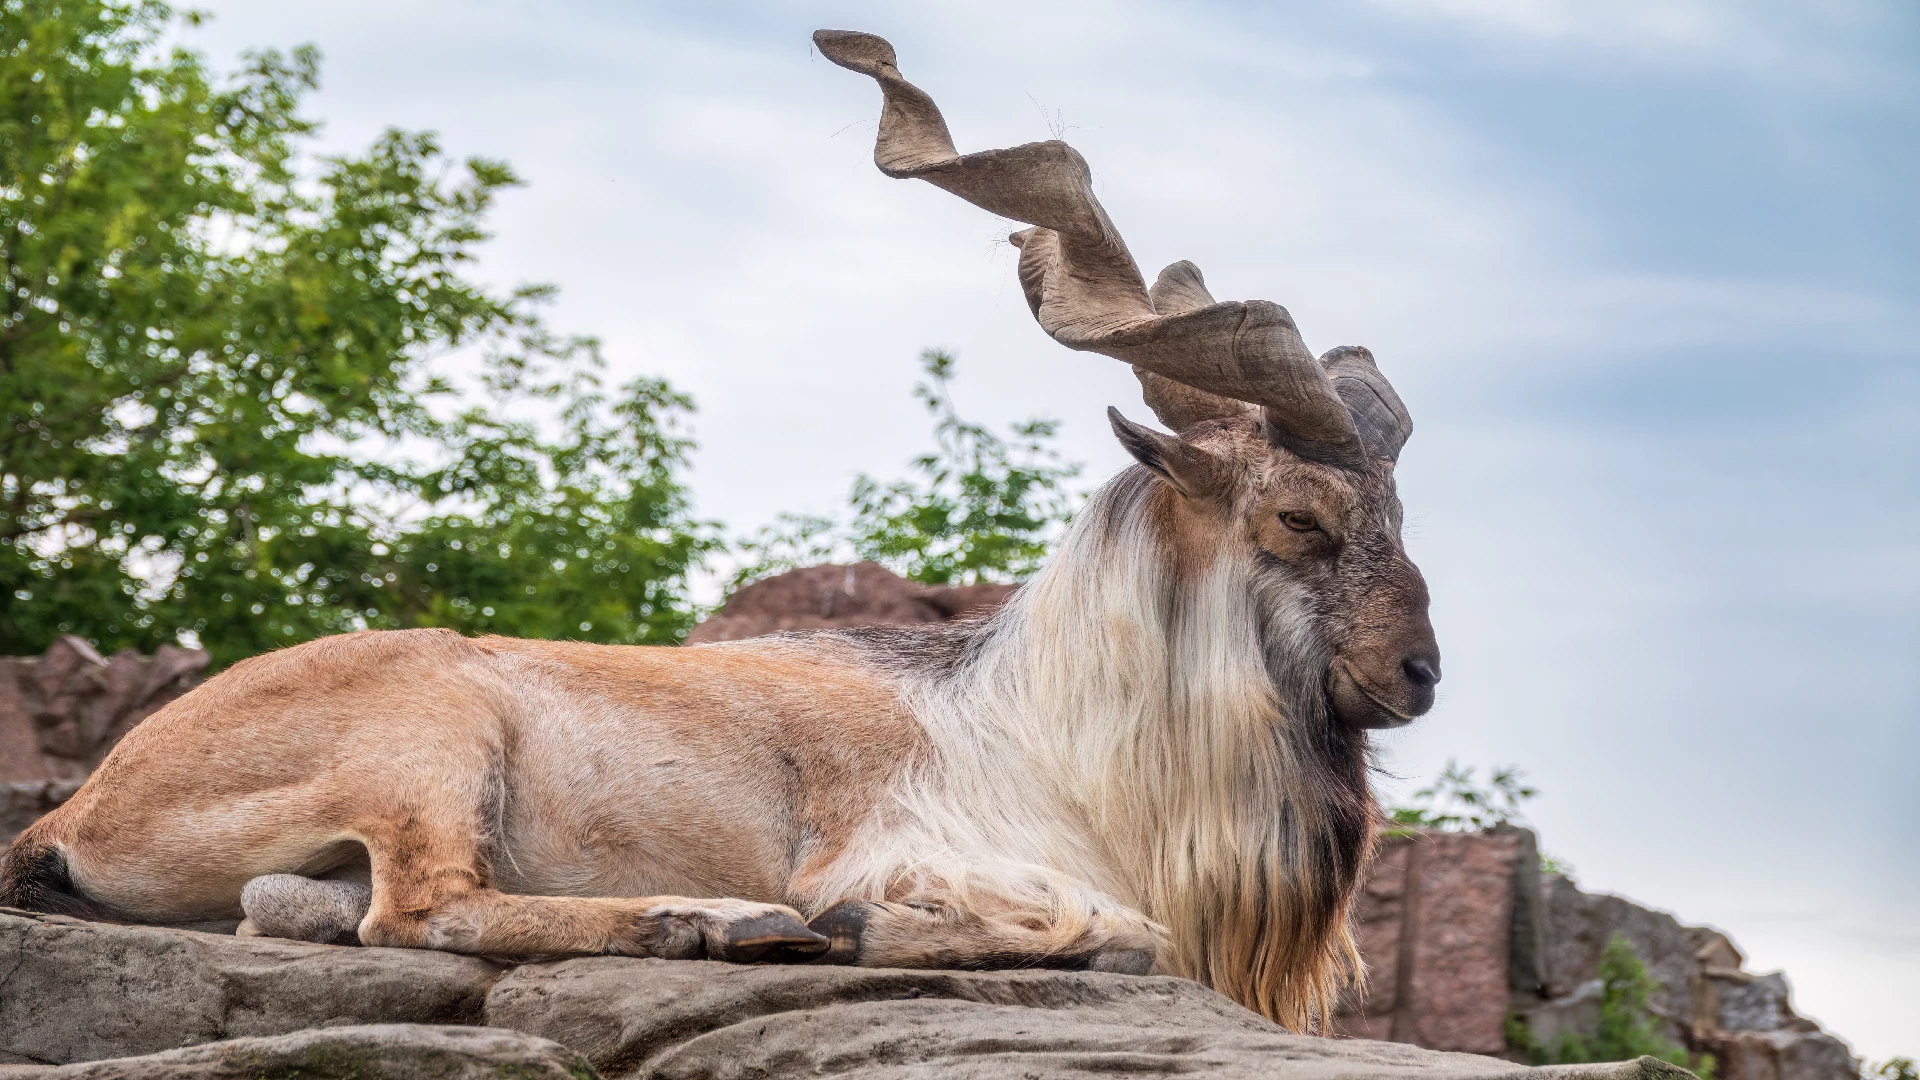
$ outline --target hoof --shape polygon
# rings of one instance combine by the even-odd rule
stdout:
[[[709,950],[713,959],[739,963],[800,963],[810,961],[831,948],[829,938],[811,929],[796,916],[782,912],[756,916],[727,924],[720,942]]]
[[[865,901],[849,900],[837,903],[810,921],[809,928],[830,940],[830,947],[820,954],[810,959],[810,963],[847,965],[857,963],[861,955],[863,938],[869,917],[875,905]]]
[[[1154,966],[1154,954],[1148,949],[1107,949],[1092,954],[1087,960],[1087,970],[1092,971],[1131,975],[1148,975]]]

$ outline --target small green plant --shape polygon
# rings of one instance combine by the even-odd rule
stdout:
[[[913,391],[934,418],[935,450],[912,460],[913,477],[884,482],[864,473],[857,477],[849,496],[849,519],[786,514],[735,546],[748,558],[733,579],[734,586],[787,569],[849,559],[871,559],[916,582],[939,585],[1021,580],[1037,570],[1060,532],[1070,522],[1077,500],[1065,485],[1080,473],[1080,465],[1063,460],[1051,444],[1059,429],[1056,421],[1035,418],[1012,426],[1009,439],[957,415],[949,388],[956,366],[951,354],[930,348],[920,355],[925,378]]]
[[[1387,831],[1389,836],[1409,836],[1420,830],[1478,831],[1523,819],[1522,804],[1538,796],[1538,790],[1523,783],[1524,773],[1516,766],[1492,767],[1486,787],[1475,781],[1476,768],[1463,768],[1450,759],[1442,774],[1429,785],[1413,793],[1411,804],[1387,808],[1395,827]],[[1541,852],[1540,859],[1541,872],[1571,877],[1575,868],[1567,861]]]
[[[1525,1053],[1532,1064],[1540,1065],[1622,1061],[1649,1056],[1690,1069],[1705,1080],[1713,1080],[1718,1063],[1712,1054],[1693,1055],[1661,1033],[1658,1017],[1649,1009],[1649,1000],[1656,985],[1625,935],[1615,933],[1602,952],[1597,973],[1602,984],[1597,1027],[1592,1037],[1567,1032],[1549,1044],[1537,1042],[1528,1024],[1515,1014],[1508,1017],[1505,1032],[1509,1047]]]
[[[1574,867],[1570,862],[1543,851],[1539,855],[1541,873],[1556,875],[1571,878],[1574,873]]]
[[[1920,1069],[1916,1069],[1915,1059],[1902,1056],[1897,1056],[1879,1064],[1863,1063],[1861,1074],[1862,1080],[1920,1080]]]
[[[1395,823],[1409,829],[1435,829],[1445,831],[1479,831],[1520,818],[1522,804],[1538,795],[1538,790],[1524,784],[1522,771],[1516,766],[1494,767],[1485,787],[1475,781],[1475,767],[1462,767],[1450,759],[1442,774],[1427,786],[1414,792],[1411,805],[1390,808],[1389,813]]]

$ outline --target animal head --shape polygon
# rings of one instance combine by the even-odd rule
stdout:
[[[1269,668],[1283,689],[1305,670],[1339,722],[1357,728],[1397,727],[1430,709],[1441,669],[1423,580],[1400,544],[1402,513],[1391,474],[1412,426],[1407,411],[1365,348],[1341,347],[1314,358],[1285,308],[1266,301],[1215,302],[1192,262],[1174,262],[1149,289],[1113,223],[1092,193],[1088,165],[1074,149],[1056,140],[960,156],[933,99],[900,76],[892,47],[879,36],[822,29],[813,40],[829,61],[876,79],[884,95],[875,162],[890,177],[922,179],[995,213],[1034,226],[1013,234],[1023,289],[1040,327],[1065,347],[1108,355],[1133,365],[1149,406],[1171,435],[1108,413],[1119,441],[1163,486],[1152,502],[1177,556],[1202,560],[1235,549],[1253,569],[1248,585],[1259,601]]]

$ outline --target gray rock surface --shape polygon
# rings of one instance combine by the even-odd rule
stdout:
[[[263,1077],[308,1080],[589,1080],[597,1075],[583,1057],[552,1041],[517,1032],[488,1028],[411,1025],[371,1025],[316,1029],[277,1036],[236,1039],[141,1056],[59,1066],[0,1066],[0,1080],[258,1080]]]
[[[1546,890],[1552,934],[1549,947],[1549,990],[1553,997],[1573,994],[1596,974],[1603,949],[1616,933],[1625,936],[1657,985],[1648,1004],[1667,1021],[1666,1037],[1678,1041],[1686,1035],[1685,1024],[1694,1012],[1694,983],[1699,967],[1695,932],[1671,915],[1614,895],[1584,892],[1565,876],[1553,875],[1547,879]]]
[[[104,924],[0,910],[0,1061],[51,1066],[175,1052],[183,1045],[311,1031],[286,1046],[320,1046],[357,1025],[383,1023],[484,1025],[550,1039],[580,1053],[609,1078],[983,1077],[1049,1080],[1115,1074],[1285,1078],[1290,1080],[1397,1080],[1401,1078],[1623,1080],[1690,1075],[1650,1059],[1611,1065],[1531,1069],[1499,1059],[1425,1050],[1409,1045],[1291,1035],[1196,984],[1171,978],[1035,971],[982,973],[742,966],[705,962],[585,958],[504,968],[473,958],[424,951],[352,948]],[[201,1056],[112,1063],[112,1072],[14,1070],[19,1077],[277,1075],[270,1067],[239,1073],[209,1072],[225,1049],[195,1046]],[[489,1073],[401,1071],[428,1068],[418,1056],[361,1076],[462,1077]]]
[[[1430,1051],[1402,1044],[1295,1036],[1192,982],[1175,978],[1031,971],[985,973],[741,966],[704,962],[591,958],[519,967],[495,985],[487,1000],[487,1022],[547,1036],[582,1052],[610,1077],[681,1078],[793,1076],[1059,1078],[1129,1075],[1286,1078],[1290,1080],[1558,1076],[1629,1077],[1690,1075],[1660,1063],[1533,1070],[1498,1059]]]
[[[348,948],[148,927],[121,926],[0,909],[0,1063],[60,1064],[149,1053],[234,1037],[278,1035],[313,1027],[377,1023],[480,1024],[487,992],[505,969],[476,958],[419,950]]]

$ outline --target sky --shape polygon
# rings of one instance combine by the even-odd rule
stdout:
[[[698,399],[697,509],[743,533],[785,511],[831,512],[858,471],[895,476],[929,441],[927,418],[909,396],[923,347],[955,352],[962,413],[998,425],[1041,414],[1062,421],[1061,447],[1101,480],[1126,464],[1102,417],[1107,404],[1150,420],[1124,365],[1057,347],[1032,323],[1014,279],[1009,224],[922,183],[886,180],[870,164],[878,90],[810,50],[815,27],[870,30],[894,41],[904,73],[940,101],[962,152],[1064,135],[1092,162],[1097,192],[1148,274],[1182,257],[1200,264],[1216,296],[1285,303],[1313,348],[1368,345],[1416,419],[1399,471],[1411,553],[1430,581],[1447,676],[1432,714],[1379,740],[1387,794],[1407,791],[1448,763],[1521,765],[1540,792],[1527,817],[1585,888],[1620,893],[1731,933],[1756,970],[1785,969],[1798,1006],[1872,1058],[1920,1051],[1920,209],[1920,8],[1905,0],[1774,3],[1735,0],[1363,0],[1345,2],[589,3],[200,0],[214,19],[181,39],[228,69],[246,47],[319,45],[325,85],[308,104],[329,151],[359,150],[388,126],[439,131],[449,152],[506,158],[529,184],[502,198],[478,276],[495,285],[553,282],[557,328],[601,336],[616,375],[662,374]]]

